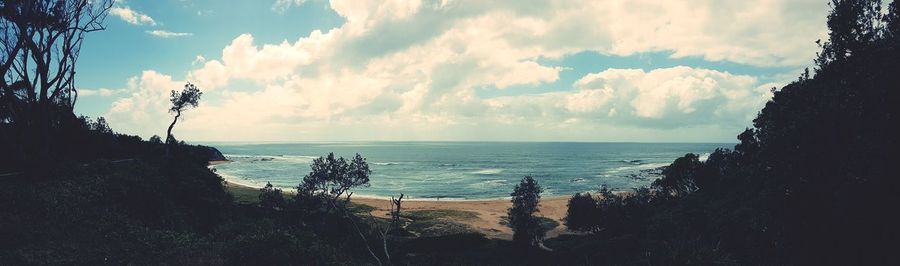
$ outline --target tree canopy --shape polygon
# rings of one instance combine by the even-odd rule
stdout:
[[[181,91],[172,90],[170,94],[170,100],[172,105],[168,111],[176,114],[172,122],[167,129],[167,136],[166,143],[170,143],[175,141],[175,139],[171,132],[176,123],[181,116],[183,111],[191,107],[198,107],[200,99],[203,93],[193,83],[186,83],[183,90]]]
[[[531,176],[526,176],[515,187],[511,195],[512,206],[508,211],[509,224],[514,233],[513,237],[513,241],[517,243],[529,246],[538,246],[544,238],[545,230],[541,225],[539,220],[533,214],[539,210],[537,209],[540,199],[540,194],[543,190]]]
[[[348,161],[342,157],[336,158],[333,153],[329,153],[328,155],[314,159],[310,166],[311,172],[304,176],[302,182],[297,188],[299,195],[315,196],[323,198],[328,202],[330,206],[337,204],[339,200],[343,197],[349,198],[349,190],[356,187],[365,186],[369,186],[369,176],[372,172],[365,158],[358,154]]]

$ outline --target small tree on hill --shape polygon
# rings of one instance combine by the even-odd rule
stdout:
[[[109,134],[113,133],[112,129],[110,127],[106,121],[104,117],[98,117],[96,121],[96,122],[91,124],[91,129],[98,133]]]
[[[508,211],[509,225],[513,231],[513,241],[519,244],[530,246],[538,246],[543,241],[546,230],[542,227],[538,218],[533,215],[537,210],[542,189],[532,177],[525,176],[510,195],[512,196],[512,206]]]
[[[197,107],[202,93],[194,84],[187,83],[182,91],[171,90],[170,101],[172,102],[172,106],[168,111],[176,114],[173,120],[167,130],[167,136],[166,143],[171,144],[175,142],[175,139],[171,132],[174,126],[184,111],[191,107]]]
[[[150,143],[157,144],[161,144],[162,142],[162,141],[161,137],[157,135],[153,135],[149,140]]]

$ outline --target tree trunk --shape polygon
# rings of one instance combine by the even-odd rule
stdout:
[[[167,130],[167,137],[165,142],[166,148],[166,157],[168,157],[170,153],[170,147],[175,144],[173,143],[169,143],[175,141],[173,136],[171,132],[173,128],[181,114],[181,110],[178,110],[175,117],[172,122],[169,126]]]

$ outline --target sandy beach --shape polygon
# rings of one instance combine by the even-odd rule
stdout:
[[[470,226],[474,230],[484,234],[487,238],[504,239],[511,239],[512,235],[511,229],[501,223],[501,218],[506,215],[507,209],[511,206],[511,202],[506,199],[491,200],[403,200],[402,205],[402,211],[437,210],[450,210],[474,212],[478,219],[457,219],[449,221]],[[550,238],[566,232],[562,219],[566,215],[568,197],[549,197],[541,199],[537,215],[557,221],[560,225],[547,233],[546,237]],[[357,197],[352,197],[351,202],[366,205],[376,208],[371,211],[372,216],[389,218],[390,200],[384,199]],[[252,200],[258,193],[259,188],[255,188],[239,184],[228,182],[227,187],[235,194],[240,194]]]
[[[496,200],[446,201],[430,200],[411,200],[402,202],[402,211],[429,210],[450,210],[469,211],[477,214],[478,219],[453,221],[468,225],[473,229],[484,234],[490,238],[511,239],[512,233],[510,228],[501,224],[501,217],[506,216],[507,210],[512,204],[508,199]],[[566,231],[561,219],[565,216],[568,197],[554,197],[552,198],[543,198],[540,202],[538,215],[555,220],[560,223],[558,227],[547,233],[546,238],[554,237]],[[390,200],[367,198],[351,198],[352,202],[371,206],[375,208],[371,215],[386,217],[390,209]]]

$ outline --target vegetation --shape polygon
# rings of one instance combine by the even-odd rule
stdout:
[[[603,217],[600,212],[596,199],[589,193],[576,193],[573,197],[569,199],[567,206],[567,212],[564,223],[569,230],[581,232],[596,232],[602,229],[600,226],[600,221]]]
[[[197,107],[202,93],[194,84],[187,83],[182,91],[171,90],[170,100],[173,106],[168,111],[176,114],[171,123],[167,129],[167,134],[166,143],[172,143],[177,141],[171,133],[174,126],[182,114],[182,112],[191,107]]]
[[[829,40],[823,43],[815,74],[805,73],[796,81],[778,90],[753,122],[753,127],[740,134],[734,150],[718,149],[704,162],[695,154],[685,155],[666,167],[661,178],[653,183],[652,189],[626,194],[604,194],[594,205],[582,194],[572,198],[567,221],[579,230],[598,228],[591,236],[561,238],[547,245],[593,263],[710,264],[717,263],[782,264],[892,264],[900,262],[900,257],[890,250],[894,237],[900,235],[889,211],[898,200],[898,180],[894,176],[890,156],[898,136],[896,125],[900,65],[898,47],[896,2],[890,4],[888,15],[881,16],[880,1],[836,1],[828,20]]]
[[[207,168],[208,160],[222,158],[214,148],[176,143],[170,131],[185,108],[197,105],[201,92],[191,84],[172,96],[175,118],[164,143],[158,135],[148,140],[116,133],[104,118],[76,117],[72,111],[78,95],[71,81],[83,33],[99,30],[112,1],[0,1],[0,48],[0,193],[0,264],[185,264],[189,265],[250,264],[821,264],[899,264],[900,256],[894,251],[900,230],[895,224],[893,204],[900,202],[900,179],[895,178],[892,155],[899,134],[896,125],[900,63],[900,17],[896,1],[890,4],[882,16],[879,0],[834,0],[828,22],[830,33],[817,58],[814,73],[805,72],[798,80],[776,91],[749,128],[736,137],[741,142],[732,149],[717,149],[705,160],[692,153],[675,160],[650,187],[619,193],[603,189],[594,194],[577,194],[571,198],[565,223],[570,230],[588,233],[544,239],[544,233],[555,223],[535,216],[543,189],[529,176],[514,188],[507,222],[514,232],[513,241],[491,240],[454,221],[478,218],[476,213],[461,211],[401,211],[398,198],[388,220],[371,216],[373,208],[349,203],[352,189],[368,185],[371,169],[360,154],[349,160],[329,154],[315,160],[292,198],[270,184],[262,189],[225,189],[223,179]],[[522,252],[523,245],[548,247]]]
[[[513,241],[519,244],[529,246],[536,246],[540,245],[544,238],[546,232],[542,226],[540,220],[534,216],[538,206],[542,189],[532,177],[525,176],[510,195],[512,196],[512,206],[508,211],[509,226],[513,229]]]
[[[337,206],[342,196],[346,197],[345,202],[348,201],[352,193],[348,191],[352,188],[362,186],[368,186],[371,171],[365,159],[358,154],[348,162],[344,157],[335,158],[333,153],[329,153],[327,156],[316,158],[311,165],[311,172],[304,177],[302,182],[297,188],[297,194],[298,200],[309,199],[315,197],[324,201],[330,210],[333,206]]]
[[[453,210],[416,210],[402,213],[401,218],[409,220],[403,228],[413,236],[422,237],[435,237],[460,234],[465,234],[474,233],[474,230],[468,226],[459,222],[468,220],[477,219],[477,214],[473,212]]]
[[[258,198],[260,207],[267,209],[279,209],[284,207],[286,203],[282,190],[274,187],[271,183],[267,183],[267,185],[261,189],[260,189]]]
[[[46,167],[72,155],[71,151],[60,152],[54,148],[75,143],[68,135],[72,127],[79,126],[77,119],[72,111],[78,97],[77,90],[73,84],[76,63],[85,34],[104,29],[102,22],[114,1],[67,0],[63,1],[0,1],[0,131],[0,149],[6,154],[17,156],[4,156],[1,169],[28,170],[27,174],[35,178],[46,176],[51,168]]]

